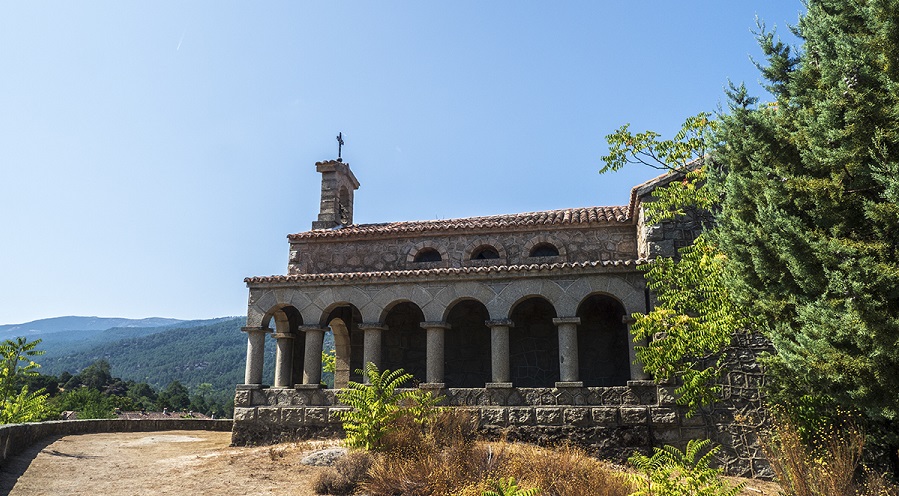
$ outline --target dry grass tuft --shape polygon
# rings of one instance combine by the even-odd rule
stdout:
[[[313,484],[314,490],[320,494],[333,495],[348,495],[353,494],[361,482],[365,481],[374,459],[370,453],[362,451],[351,451],[335,462],[334,467],[320,472]]]
[[[587,494],[602,496],[626,496],[630,491],[630,485],[624,478],[602,463],[576,448],[568,447],[552,450],[529,445],[503,442],[481,443],[475,441],[475,426],[469,414],[462,409],[442,410],[431,424],[422,426],[402,420],[386,440],[384,453],[378,455],[368,472],[368,478],[359,488],[372,496],[385,496],[399,494],[410,496],[479,496],[490,487],[489,483],[500,478],[515,477],[521,488],[540,488],[543,496],[579,496]]]
[[[878,474],[865,472],[863,477],[856,478],[865,442],[865,433],[852,420],[845,420],[838,424],[832,423],[818,429],[811,440],[805,440],[798,427],[786,414],[774,415],[773,430],[762,438],[762,447],[779,484],[785,493],[794,496],[866,496],[899,495],[899,489]]]

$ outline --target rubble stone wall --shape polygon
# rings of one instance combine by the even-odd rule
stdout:
[[[414,237],[399,237],[345,240],[321,240],[295,241],[291,243],[288,275],[311,273],[336,273],[422,269],[440,267],[456,267],[494,265],[512,265],[577,261],[631,260],[636,258],[637,250],[634,225],[612,226],[604,227],[592,226],[588,229],[540,230],[496,232],[486,236],[481,232],[424,235],[420,234]],[[535,243],[544,241],[554,244],[561,254],[557,257],[529,257],[529,250]],[[441,262],[414,262],[410,259],[423,247],[433,247],[443,255]],[[499,251],[500,259],[471,260],[471,251],[483,245],[491,245]]]
[[[488,438],[500,438],[546,445],[572,443],[599,457],[623,462],[636,451],[648,453],[653,446],[672,445],[683,449],[689,439],[709,438],[722,445],[718,461],[728,474],[750,477],[771,478],[770,470],[760,451],[752,422],[754,405],[735,403],[744,409],[723,404],[709,411],[688,417],[684,408],[676,404],[675,387],[647,381],[629,381],[628,386],[589,388],[525,388],[501,387],[431,390],[445,396],[444,404],[466,409],[471,412],[481,433]],[[239,390],[236,397],[232,443],[236,445],[261,445],[306,439],[335,437],[343,434],[337,413],[348,408],[337,401],[335,389],[283,389],[261,388]],[[752,373],[744,372],[732,379],[735,385],[754,382]],[[742,396],[758,395],[738,385],[730,392]]]

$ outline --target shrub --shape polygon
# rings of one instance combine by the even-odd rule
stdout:
[[[346,435],[347,446],[373,450],[382,448],[382,438],[392,429],[399,418],[405,415],[411,415],[412,420],[420,425],[426,418],[434,413],[434,407],[440,399],[419,390],[398,391],[399,387],[413,377],[400,369],[393,371],[385,370],[381,373],[373,363],[368,363],[364,371],[356,370],[368,380],[367,385],[350,381],[347,387],[337,393],[339,401],[354,408],[339,413]]]
[[[881,476],[870,472],[863,474],[865,481],[855,481],[857,475],[861,475],[858,470],[865,442],[865,433],[848,415],[838,413],[837,418],[828,420],[819,419],[814,429],[808,429],[801,418],[797,421],[791,416],[782,411],[774,410],[772,414],[772,429],[762,436],[762,448],[779,483],[785,494],[792,496],[892,495],[899,494],[899,490]]]
[[[745,484],[730,487],[720,478],[722,470],[711,468],[710,463],[714,454],[720,447],[715,446],[702,456],[698,456],[703,449],[710,444],[710,440],[689,440],[685,452],[667,444],[662,448],[655,448],[651,457],[636,453],[628,460],[642,473],[631,476],[638,490],[630,496],[682,496],[686,495],[707,496],[737,496]]]
[[[386,453],[379,455],[369,471],[369,479],[359,487],[371,496],[422,495],[482,496],[487,491],[496,491],[495,483],[500,479],[515,478],[516,486],[539,487],[543,496],[628,496],[631,486],[627,480],[581,450],[567,447],[551,450],[527,444],[460,442],[435,451],[430,447],[425,447],[412,456],[404,457]]]

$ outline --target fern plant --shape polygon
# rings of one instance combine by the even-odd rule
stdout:
[[[689,440],[684,452],[668,444],[662,448],[655,448],[651,457],[636,453],[628,460],[640,473],[631,475],[631,480],[638,489],[629,496],[736,496],[743,489],[745,482],[732,487],[720,478],[723,469],[710,468],[714,454],[721,448],[717,445],[700,457],[700,452],[712,442],[707,440]]]
[[[507,479],[500,478],[499,480],[493,481],[493,489],[489,490],[483,491],[482,496],[535,496],[540,493],[540,488],[523,489],[518,487],[518,484],[514,477],[510,477]]]
[[[413,377],[402,369],[381,371],[372,363],[367,363],[364,371],[356,370],[366,379],[367,383],[349,382],[346,388],[337,393],[337,397],[340,402],[353,408],[338,413],[346,435],[347,446],[372,450],[377,450],[382,447],[381,440],[393,427],[398,418],[410,412],[419,424],[435,413],[434,405],[441,400],[419,390],[397,391],[401,386]]]

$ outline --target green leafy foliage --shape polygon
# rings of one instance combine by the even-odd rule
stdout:
[[[518,487],[518,484],[514,477],[510,477],[506,478],[501,478],[495,481],[493,481],[491,490],[487,490],[482,493],[482,496],[535,496],[539,494],[540,490],[539,488],[524,489]]]
[[[647,314],[634,314],[635,322],[631,329],[636,343],[648,342],[647,346],[637,346],[636,352],[646,371],[661,380],[680,378],[678,402],[689,406],[691,415],[700,407],[718,400],[720,389],[714,382],[721,375],[724,353],[734,333],[745,328],[749,324],[738,307],[734,305],[723,279],[727,258],[707,234],[701,234],[691,245],[681,249],[675,258],[659,257],[646,266],[648,285],[658,299],[658,304]],[[677,220],[691,211],[713,211],[720,200],[708,186],[706,178],[707,156],[710,149],[717,145],[716,136],[717,124],[708,113],[701,113],[687,119],[673,139],[661,140],[659,134],[651,131],[633,134],[626,125],[607,137],[610,147],[610,154],[602,158],[606,164],[600,172],[616,171],[628,164],[638,164],[669,171],[673,176],[667,185],[657,187],[653,193],[654,201],[643,204],[648,226]]]
[[[711,114],[703,112],[686,119],[680,131],[671,140],[660,140],[661,135],[651,130],[635,134],[630,131],[628,123],[605,138],[610,146],[609,155],[601,157],[605,165],[600,169],[600,173],[619,170],[629,164],[639,164],[660,170],[675,171],[684,171],[692,167],[695,162],[704,160],[714,143],[714,133],[718,124],[711,118]]]
[[[653,448],[654,452],[652,457],[636,453],[628,461],[640,472],[631,476],[632,481],[638,489],[629,496],[737,496],[746,483],[730,486],[720,478],[723,470],[710,467],[715,453],[721,447],[715,446],[700,457],[701,452],[710,444],[710,440],[689,440],[684,452],[668,444],[662,448]]]
[[[31,359],[44,353],[36,348],[40,340],[28,342],[25,337],[19,337],[13,340],[6,340],[0,343],[0,424],[30,422],[43,420],[52,412],[47,403],[48,394],[42,389],[30,392],[28,386],[23,384],[24,380],[38,375],[36,369],[40,366]]]
[[[406,373],[401,369],[380,372],[373,363],[367,363],[365,370],[356,370],[366,378],[367,383],[348,382],[348,387],[337,392],[338,401],[353,408],[339,413],[346,435],[346,442],[349,446],[371,450],[382,449],[382,438],[393,429],[396,422],[400,417],[410,414],[416,422],[422,423],[435,413],[434,406],[441,400],[428,393],[417,389],[399,390],[402,385],[412,379],[412,375]]]
[[[735,331],[746,327],[747,322],[733,302],[723,280],[726,257],[703,233],[691,245],[680,250],[681,259],[659,258],[650,265],[646,274],[649,288],[657,295],[658,303],[648,314],[635,314],[635,322],[632,327],[635,341],[648,340],[648,345],[636,347],[637,357],[644,365],[644,369],[658,379],[680,378],[682,382],[677,391],[679,403],[690,406],[692,414],[699,406],[715,402],[721,389],[714,383],[723,371],[723,351],[730,344],[732,335]],[[706,357],[718,357],[704,361],[709,365],[701,365]]]
[[[811,0],[794,31],[804,42],[799,52],[776,40],[775,34],[760,26],[759,42],[768,60],[760,68],[776,101],[762,106],[741,87],[730,88],[730,113],[722,118],[716,161],[726,165],[709,179],[724,196],[715,238],[728,257],[728,286],[740,305],[759,317],[777,352],[766,363],[770,387],[766,394],[775,402],[790,405],[805,397],[823,397],[846,409],[859,408],[866,419],[867,431],[896,454],[899,443],[899,294],[899,2],[895,0],[865,0],[861,1]],[[828,410],[818,410],[817,415],[828,416]]]
[[[60,410],[76,411],[79,419],[101,419],[114,418],[116,405],[113,399],[109,396],[94,388],[84,386],[76,388],[63,396],[60,401]]]

